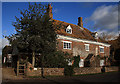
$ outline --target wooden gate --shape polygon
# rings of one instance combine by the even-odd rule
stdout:
[[[20,75],[25,75],[26,71],[26,62],[20,60],[23,60],[19,58],[17,62],[17,76]]]

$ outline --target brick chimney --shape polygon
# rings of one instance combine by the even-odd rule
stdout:
[[[78,26],[83,27],[82,17],[78,17]]]
[[[53,19],[52,8],[51,4],[48,4],[48,6],[47,11],[50,18]]]

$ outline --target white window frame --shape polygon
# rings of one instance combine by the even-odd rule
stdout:
[[[66,28],[66,33],[72,34],[72,29],[70,25]],[[68,32],[68,30],[71,30],[71,32]]]
[[[89,44],[84,44],[85,46],[85,51],[89,51]],[[86,47],[87,45],[88,49]]]
[[[71,50],[72,49],[72,42],[69,41],[63,41],[63,49],[70,49]],[[64,47],[65,46],[64,43],[70,44],[65,47]],[[69,45],[70,45],[70,46]],[[69,46],[69,47],[68,47]]]
[[[99,49],[100,53],[104,53],[104,48],[103,46],[99,46]],[[101,51],[101,47],[103,50],[103,51]]]

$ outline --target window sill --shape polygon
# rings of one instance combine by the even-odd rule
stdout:
[[[105,52],[101,52],[99,53],[103,53]]]
[[[72,49],[62,48],[66,50],[70,50]]]

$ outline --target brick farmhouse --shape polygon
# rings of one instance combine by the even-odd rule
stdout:
[[[66,22],[53,19],[52,8],[51,4],[49,4],[47,10],[48,13],[50,18],[52,19],[50,20],[54,20],[53,22],[53,26],[54,24],[56,29],[57,26],[55,25],[60,25],[60,29],[56,31],[57,35],[57,49],[59,50],[63,50],[61,51],[69,53],[69,58],[71,58],[75,56],[78,56],[79,54],[80,58],[79,67],[90,66],[102,66],[108,64],[109,64],[108,60],[110,53],[110,44],[109,44],[105,41],[101,40],[98,36],[98,33],[96,32],[92,32],[87,29],[83,27],[82,17],[78,17],[78,25],[71,24]],[[12,50],[10,46],[6,48],[8,48],[7,54],[8,53],[10,53],[3,58],[5,64],[6,57],[8,58],[6,59],[11,58],[12,53],[13,52],[14,52],[14,48],[13,51],[12,51]],[[69,62],[69,66],[70,65],[74,62]],[[14,63],[17,60],[13,60]],[[11,59],[10,62],[11,64]],[[16,57],[15,55],[14,57]]]
[[[83,63],[84,61],[84,60],[88,58],[90,59],[90,58],[94,59],[96,55],[97,57],[98,55],[102,58],[107,57],[109,57],[110,53],[110,44],[109,44],[106,42],[102,40],[98,37],[98,33],[96,32],[92,32],[87,29],[83,27],[82,17],[78,17],[78,25],[76,25],[65,22],[53,19],[52,8],[52,7],[49,3],[48,7],[47,12],[48,10],[49,16],[52,19],[50,20],[54,20],[53,24],[56,25],[63,24],[61,25],[59,30],[57,30],[57,37],[58,45],[57,47],[58,49],[69,53],[71,57],[80,55],[80,58]],[[79,65],[82,67],[84,66],[84,62],[83,65]]]

